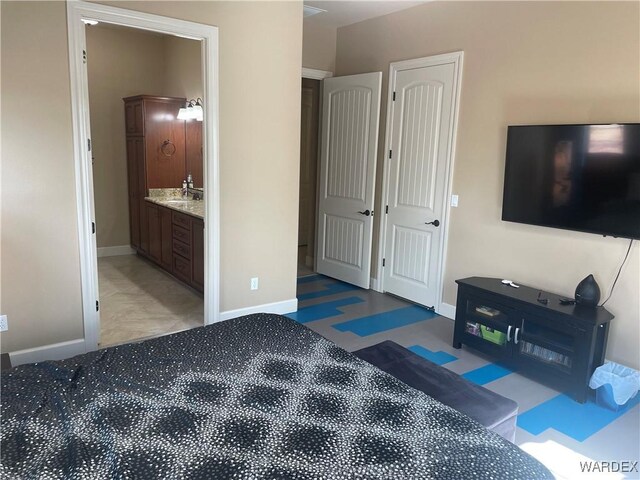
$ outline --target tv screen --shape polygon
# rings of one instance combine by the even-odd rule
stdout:
[[[640,124],[606,124],[592,125],[508,126],[502,219],[508,221],[587,232],[618,237],[640,239]]]

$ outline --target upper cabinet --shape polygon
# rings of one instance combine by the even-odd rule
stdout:
[[[146,174],[146,189],[155,188],[180,188],[187,174],[185,139],[186,134],[185,121],[177,119],[177,115],[180,108],[184,107],[186,98],[142,96],[125,98],[125,115],[127,136],[143,136],[145,149],[144,159]]]
[[[128,102],[125,98],[125,112],[126,132],[127,136],[141,136],[144,134],[143,127],[143,104],[142,99],[138,97],[133,97],[137,99]]]

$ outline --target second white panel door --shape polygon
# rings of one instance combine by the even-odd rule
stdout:
[[[384,284],[385,291],[427,306],[437,306],[439,260],[442,248],[443,234],[444,193],[446,186],[446,170],[448,159],[448,145],[452,131],[453,98],[455,81],[455,67],[452,63],[396,71],[395,90],[396,99],[393,106],[391,141],[391,157],[388,161],[388,213],[386,221]]]
[[[374,192],[382,72],[364,74],[324,79],[319,195],[317,239],[317,271],[328,276],[369,289],[370,277]]]

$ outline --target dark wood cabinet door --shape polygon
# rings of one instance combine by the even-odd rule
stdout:
[[[137,156],[137,143],[141,143],[139,138],[132,137],[126,139],[127,163],[129,203],[130,244],[136,249],[140,248],[140,197],[138,189],[139,180],[138,179],[138,162],[144,161]]]
[[[195,288],[201,291],[204,291],[204,222],[200,219],[194,219],[192,223],[192,283]]]
[[[143,137],[135,137],[135,147],[137,162],[137,177],[138,181],[137,192],[140,218],[139,222],[140,236],[140,249],[143,253],[147,253],[149,250],[149,237],[147,215],[145,205],[146,203],[144,199],[147,195],[146,171],[144,157],[145,159],[145,146]]]
[[[148,218],[149,216],[149,212],[147,208],[146,202],[142,199],[140,202],[140,247],[139,251],[145,255],[149,255],[150,245],[149,222]]]
[[[186,176],[185,147],[185,121],[177,119],[178,110],[185,104],[181,102],[174,102],[145,100],[145,148],[147,188],[180,188]]]
[[[140,136],[144,134],[143,109],[143,104],[141,100],[139,101],[125,103],[125,120],[126,134]]]
[[[170,209],[160,206],[159,209],[161,237],[161,265],[167,270],[171,272],[172,270],[173,259],[172,244],[172,213]]]
[[[173,274],[178,278],[189,284],[191,283],[191,260],[185,258],[177,254],[174,254],[173,259]]]
[[[162,248],[162,238],[161,221],[158,206],[150,203],[147,203],[145,208],[147,215],[149,238],[149,249],[148,253],[150,257],[157,262],[161,262]]]

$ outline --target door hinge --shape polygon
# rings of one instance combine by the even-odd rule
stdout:
[[[82,54],[83,60],[83,64],[86,64],[87,62],[87,54],[86,50],[83,50],[83,56]]]
[[[387,204],[385,207],[385,214],[388,214],[389,208]]]
[[[88,138],[87,141],[88,151],[91,151],[91,139]]]
[[[395,101],[396,99],[396,93],[394,90],[393,94],[392,101]]]
[[[96,311],[99,311],[99,301],[96,301]]]
[[[383,257],[382,266],[385,267],[386,259],[384,258]]]
[[[392,157],[392,150],[389,150],[389,157],[387,158],[391,159]]]
[[[96,233],[96,229],[95,222],[92,222],[92,234],[95,234]]]

